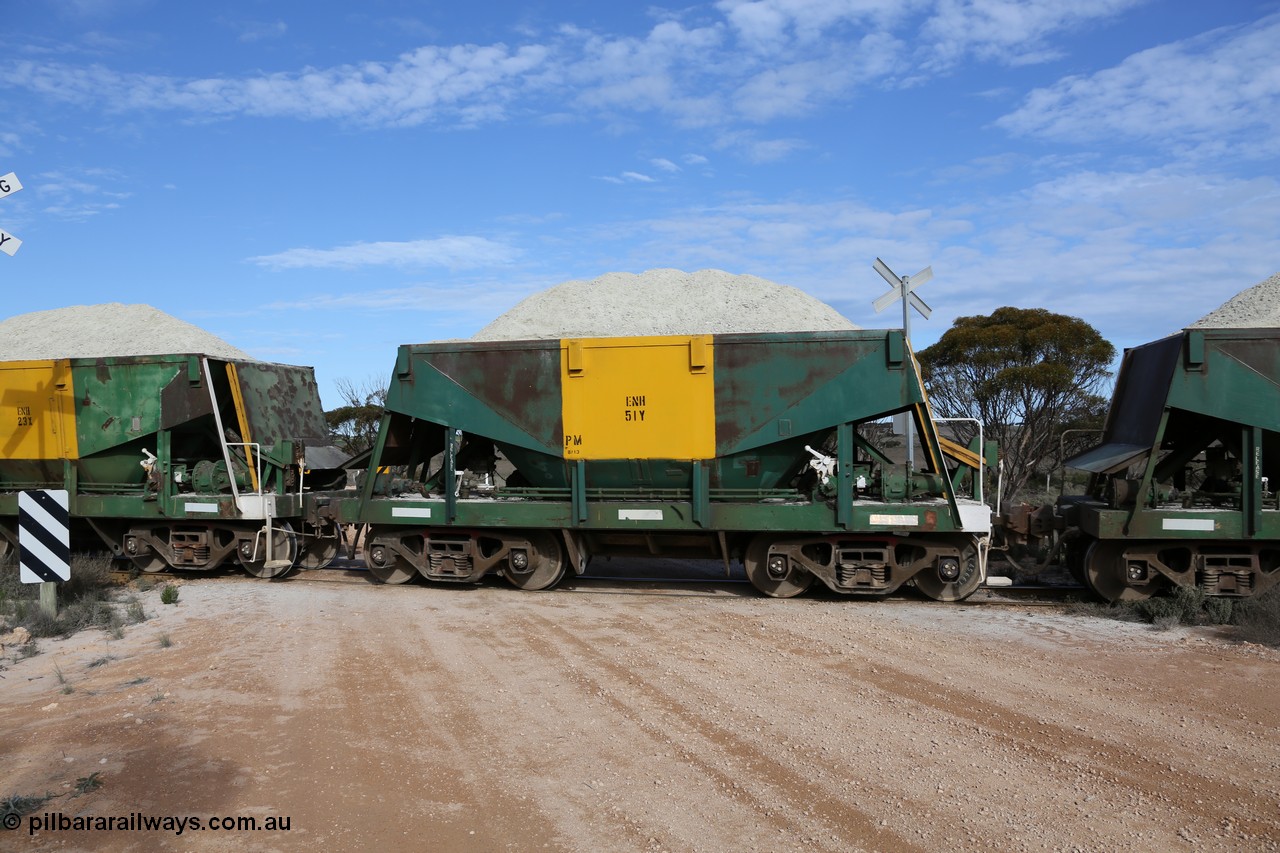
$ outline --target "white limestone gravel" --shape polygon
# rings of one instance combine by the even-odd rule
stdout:
[[[472,340],[513,340],[545,338],[846,330],[858,328],[828,305],[802,291],[750,275],[739,275],[712,269],[689,272],[676,269],[654,269],[639,274],[612,272],[592,280],[571,280],[528,297],[474,335]]]
[[[1280,272],[1263,281],[1242,291],[1222,305],[1192,324],[1188,328],[1280,328]]]
[[[70,358],[88,358],[175,354],[203,354],[219,357],[255,361],[253,357],[207,331],[145,304],[106,303],[93,305],[81,305],[17,315],[0,322],[0,361]]]

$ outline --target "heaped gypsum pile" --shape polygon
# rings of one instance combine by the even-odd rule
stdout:
[[[106,303],[102,304],[76,306],[17,315],[0,323],[0,361],[113,357],[190,353],[245,360],[255,360],[246,353],[206,331],[145,304]]]
[[[719,270],[703,270],[692,273],[674,269],[653,269],[640,274],[613,272],[592,280],[570,280],[529,297],[476,333],[472,340],[511,340],[549,338],[845,330],[858,328],[831,307],[797,289],[749,275],[736,275]]]

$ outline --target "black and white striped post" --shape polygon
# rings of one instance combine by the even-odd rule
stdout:
[[[40,598],[42,611],[51,616],[57,615],[57,582],[70,580],[69,495],[67,490],[31,490],[19,492],[19,520],[20,580],[24,583],[41,583]]]

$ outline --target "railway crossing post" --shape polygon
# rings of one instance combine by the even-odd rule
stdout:
[[[878,314],[898,299],[902,300],[903,318],[903,335],[906,342],[910,347],[910,311],[913,307],[926,319],[930,318],[932,309],[913,291],[933,278],[931,266],[926,267],[913,276],[898,276],[878,256],[872,266],[893,288],[879,297],[872,304]],[[907,416],[905,428],[908,476],[914,469],[914,432],[911,418]]]
[[[70,580],[69,503],[69,492],[64,490],[32,490],[19,492],[19,562],[21,583],[41,583],[40,598],[41,610],[48,616],[57,616],[57,582]]]
[[[15,173],[11,172],[0,177],[0,199],[19,191],[23,188]],[[13,257],[23,242],[15,236],[0,230],[0,250]]]

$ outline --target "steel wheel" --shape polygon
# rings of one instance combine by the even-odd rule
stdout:
[[[566,561],[555,536],[549,533],[539,532],[526,535],[530,546],[527,553],[517,546],[509,556],[503,569],[502,573],[510,583],[520,589],[533,591],[547,589],[559,582],[565,573]],[[521,553],[527,561],[522,565],[518,565]]]
[[[145,573],[155,573],[167,570],[169,567],[165,560],[159,555],[153,552],[145,555],[134,555],[129,557],[131,563],[141,571]]]
[[[298,568],[306,570],[318,570],[328,567],[338,555],[340,539],[338,527],[329,521],[319,528],[306,522],[303,527],[304,534],[302,547],[298,562]]]
[[[981,574],[979,570],[976,546],[971,542],[963,547],[958,558],[942,558],[915,575],[913,579],[918,590],[928,597],[936,601],[949,602],[961,601],[970,596],[981,585]]]
[[[410,582],[417,574],[415,567],[385,544],[376,541],[375,536],[380,531],[370,528],[367,532],[364,544],[364,560],[371,574],[382,583],[396,585]]]
[[[1109,602],[1124,601],[1138,601],[1150,598],[1155,590],[1151,585],[1141,588],[1130,586],[1126,579],[1126,568],[1123,556],[1124,546],[1122,542],[1097,540],[1093,542],[1085,553],[1083,560],[1083,572],[1086,586],[1101,598]]]
[[[770,556],[769,552],[772,541],[764,537],[757,537],[748,547],[742,560],[749,580],[759,591],[771,597],[780,598],[790,598],[801,594],[809,589],[815,578],[809,571],[798,568],[786,556],[781,554]]]
[[[267,560],[267,539],[265,530],[258,531],[253,539],[242,542],[236,553],[239,563],[250,576],[266,579],[281,577],[292,569],[298,555],[298,546],[297,537],[288,522],[280,522],[272,528],[272,536],[271,561]]]

